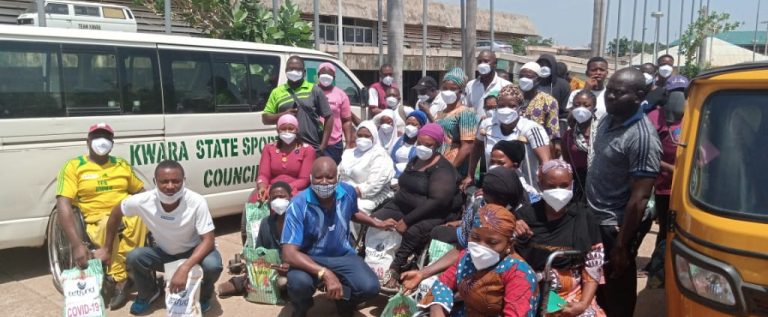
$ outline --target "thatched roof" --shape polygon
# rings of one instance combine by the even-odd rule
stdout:
[[[532,22],[527,16],[508,12],[495,11],[495,33],[509,33],[528,36],[538,35],[537,31]],[[428,9],[429,26],[437,27],[460,28],[460,6],[441,3],[431,0]],[[346,17],[377,21],[377,0],[342,0],[342,15]],[[404,0],[404,22],[409,25],[421,25],[423,3],[422,0]],[[337,0],[319,0],[320,14],[327,16],[337,16]],[[477,31],[489,31],[490,11],[478,9],[477,24]],[[305,13],[313,13],[313,0],[292,0]],[[382,0],[383,13],[382,11],[383,20],[386,21],[386,0]],[[268,0],[262,0],[263,4],[270,8],[272,2]]]

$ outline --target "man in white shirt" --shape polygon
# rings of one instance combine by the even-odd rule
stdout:
[[[597,56],[590,59],[587,64],[586,76],[588,78],[585,83],[585,89],[589,90],[597,98],[595,115],[598,120],[606,114],[605,100],[604,96],[606,91],[605,86],[605,81],[608,77],[608,62],[602,57]],[[573,100],[576,94],[582,90],[580,89],[571,92],[566,109],[569,110],[573,107]]]
[[[166,160],[159,163],[155,171],[156,189],[144,192],[125,199],[122,203],[114,208],[107,223],[107,240],[103,247],[96,252],[96,256],[104,261],[108,261],[114,237],[123,216],[139,216],[153,235],[156,245],[137,248],[128,253],[126,261],[128,269],[138,291],[136,299],[132,305],[130,312],[135,315],[147,314],[152,303],[162,292],[157,286],[151,272],[163,270],[164,264],[181,259],[187,259],[178,268],[170,281],[170,291],[175,293],[185,290],[189,271],[197,264],[201,266],[204,273],[201,285],[200,301],[202,312],[209,310],[215,282],[223,270],[221,257],[214,244],[214,226],[211,215],[204,197],[184,187],[184,170],[177,161]]]
[[[475,110],[478,123],[485,117],[484,106],[484,100],[488,93],[495,91],[500,91],[503,87],[511,84],[510,82],[498,76],[495,71],[497,64],[497,59],[495,53],[489,50],[482,50],[477,57],[477,69],[481,76],[468,82],[465,89],[465,98],[466,106]]]

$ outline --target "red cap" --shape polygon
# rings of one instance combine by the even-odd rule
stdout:
[[[92,133],[98,130],[101,130],[109,132],[109,133],[114,135],[114,132],[111,126],[107,124],[102,122],[103,123],[98,123],[90,126],[88,133]]]

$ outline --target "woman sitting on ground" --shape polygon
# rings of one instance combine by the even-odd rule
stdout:
[[[600,236],[598,224],[590,212],[579,212],[574,208],[568,208],[573,194],[573,174],[570,165],[562,160],[551,160],[541,166],[539,176],[543,200],[533,204],[531,208],[521,210],[518,215],[530,229],[528,233],[518,230],[517,252],[538,272],[543,271],[548,257],[554,250],[578,250],[584,252],[585,256],[577,260],[570,259],[554,261],[552,271],[542,273],[554,278],[551,289],[568,302],[561,311],[548,316],[599,316],[605,315],[596,303],[595,294],[599,283],[603,283],[603,270],[604,252]]]
[[[299,127],[298,120],[293,115],[287,114],[280,117],[277,124],[278,141],[265,145],[262,151],[257,179],[256,194],[251,200],[263,202],[268,200],[268,189],[273,184],[279,181],[287,182],[292,189],[292,196],[308,187],[310,182],[310,169],[316,157],[315,149],[304,143],[297,135]]]

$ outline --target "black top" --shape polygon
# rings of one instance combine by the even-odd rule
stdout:
[[[394,202],[405,215],[404,222],[409,226],[421,220],[429,218],[446,218],[461,209],[463,202],[458,186],[459,174],[450,162],[441,156],[437,163],[423,171],[414,170],[413,166],[417,158],[412,159],[398,179],[399,189],[394,196]]]
[[[262,220],[260,224],[259,231],[257,238],[256,237],[255,247],[262,247],[266,249],[274,249],[281,250],[280,243],[280,237],[276,236],[277,232],[277,215],[273,214]]]
[[[663,107],[666,103],[666,88],[660,87],[651,91],[647,94],[645,99],[648,103],[648,108],[653,110],[656,106]]]

